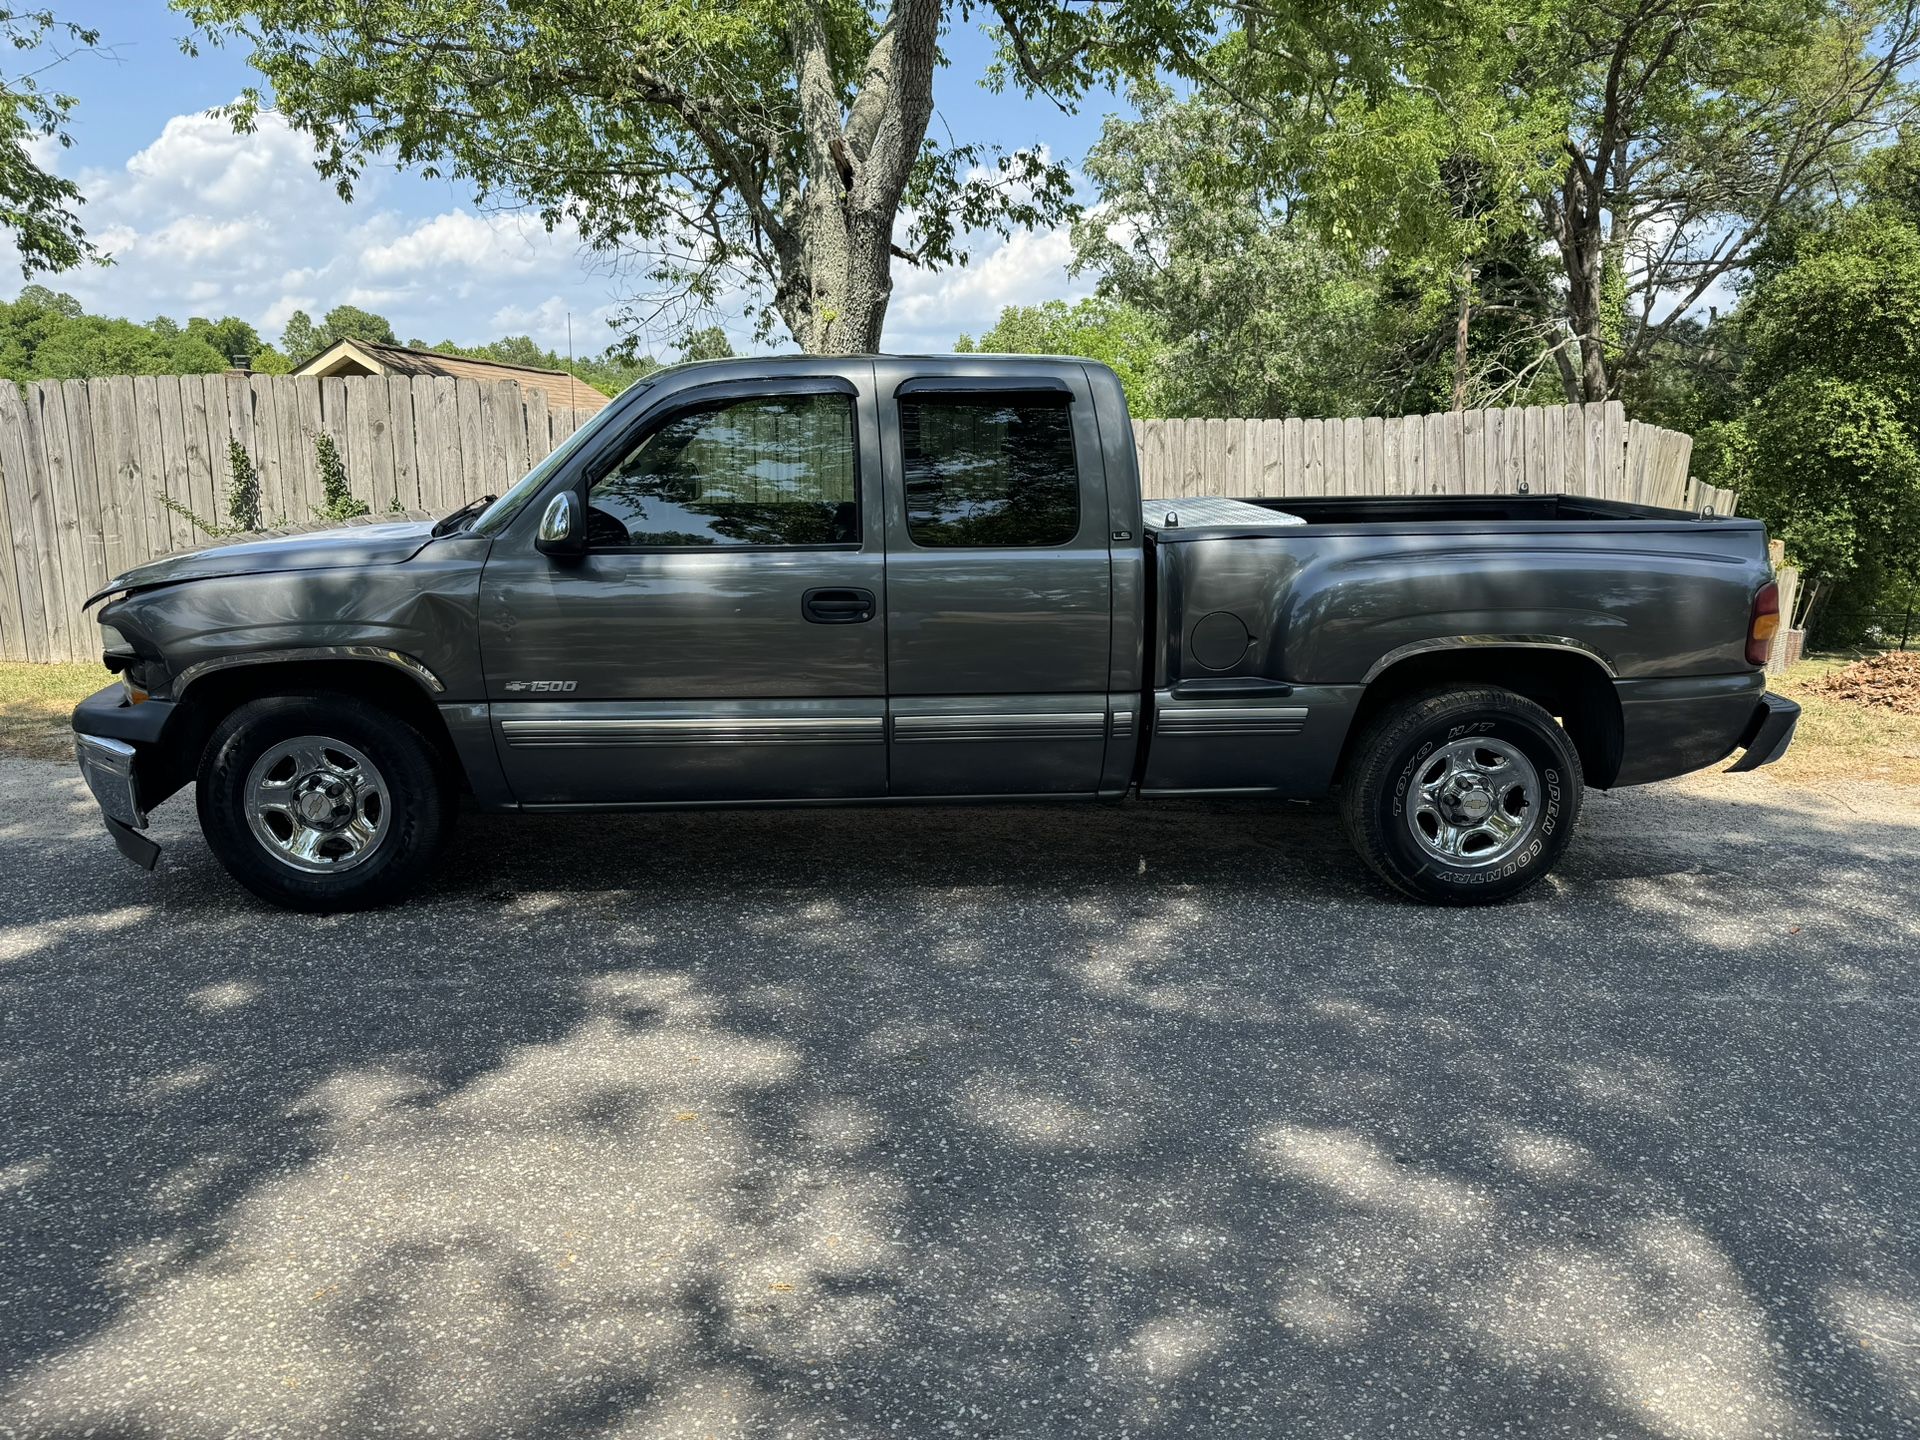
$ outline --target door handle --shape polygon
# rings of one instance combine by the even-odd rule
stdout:
[[[814,624],[842,624],[859,623],[872,620],[878,605],[873,591],[861,588],[815,588],[804,592],[802,599],[802,616]]]

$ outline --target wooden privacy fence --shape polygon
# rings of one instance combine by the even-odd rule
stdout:
[[[1627,420],[1620,403],[1477,410],[1396,417],[1264,420],[1224,419],[1134,421],[1144,494],[1156,498],[1208,494],[1254,497],[1467,494],[1562,493],[1635,502],[1694,511],[1711,504],[1716,514],[1732,514],[1736,494],[1695,482],[1688,476],[1691,436]]]
[[[432,377],[301,378],[234,374],[0,383],[0,660],[85,660],[98,654],[97,635],[81,601],[111,576],[156,556],[210,542],[165,499],[210,521],[225,522],[229,440],[239,440],[258,473],[266,525],[309,523],[323,495],[314,437],[331,435],[355,492],[378,517],[396,509],[443,513],[482,493],[503,491],[585,418],[513,383]],[[1160,498],[1203,493],[1240,496],[1468,494],[1559,491],[1730,514],[1735,496],[1688,480],[1689,437],[1626,421],[1619,404],[1479,411],[1385,419],[1140,421],[1135,423],[1146,493]]]
[[[162,495],[208,521],[225,523],[230,439],[244,446],[259,476],[263,521],[269,526],[310,522],[323,494],[314,437],[331,435],[355,492],[378,516],[396,508],[443,513],[482,493],[500,493],[577,427],[584,413],[549,405],[546,394],[513,383],[436,377],[306,378],[230,374],[120,377],[0,386],[0,659],[92,659],[99,650],[94,623],[80,610],[82,599],[114,574],[159,555],[211,542],[161,500]]]

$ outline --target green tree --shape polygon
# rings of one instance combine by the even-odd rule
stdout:
[[[1750,289],[1737,319],[1746,353],[1742,376],[1749,403],[1733,421],[1711,428],[1706,438],[1714,480],[1740,488],[1743,508],[1761,516],[1829,597],[1820,621],[1824,639],[1846,638],[1859,631],[1863,616],[1887,591],[1920,582],[1920,325],[1920,194],[1911,184],[1920,138],[1911,136],[1873,159],[1860,204],[1799,235],[1792,260]]]
[[[682,361],[692,361],[731,358],[735,352],[724,330],[717,326],[709,326],[690,331],[675,345],[676,352]]]
[[[67,58],[63,47],[91,49],[99,44],[99,31],[57,20],[49,9],[29,10],[0,5],[0,49],[31,57],[23,74],[0,74],[0,225],[11,232],[23,275],[64,270],[101,257],[86,237],[77,212],[84,199],[74,183],[47,170],[34,157],[28,145],[35,139],[52,139],[64,149],[74,143],[66,128],[75,103],[73,96],[44,89],[38,76],[49,66]]]
[[[1097,360],[1116,370],[1126,390],[1133,415],[1145,418],[1165,414],[1165,406],[1160,397],[1166,384],[1167,342],[1154,320],[1140,309],[1108,297],[1095,296],[1070,304],[1063,300],[1003,308],[996,323],[976,340],[963,333],[954,345],[957,352],[1071,355]]]
[[[296,365],[320,351],[323,347],[318,338],[318,331],[309,315],[303,310],[295,310],[288,319],[282,331],[281,347],[292,362]]]
[[[1623,375],[1644,364],[1706,294],[1752,266],[1774,224],[1796,211],[1831,201],[1853,168],[1862,147],[1911,113],[1912,90],[1903,77],[1920,58],[1920,9],[1907,0],[1633,0],[1597,5],[1584,0],[1420,0],[1403,6],[1308,9],[1232,32],[1215,50],[1206,96],[1244,117],[1227,145],[1330,239],[1469,275],[1488,248],[1517,228],[1550,247],[1558,262],[1563,328],[1549,343],[1568,398],[1597,399],[1619,392]]]
[[[232,316],[211,320],[197,316],[189,318],[184,331],[188,336],[201,340],[231,364],[247,365],[266,348],[257,331],[251,324]]]
[[[87,315],[74,297],[29,284],[14,302],[0,303],[0,374],[17,381],[133,374],[212,373],[227,368],[227,359],[200,335],[163,317],[146,326],[124,319]]]
[[[1357,413],[1372,408],[1378,394],[1379,281],[1355,258],[1286,218],[1284,202],[1264,191],[1255,172],[1233,160],[1229,140],[1241,121],[1234,111],[1218,106],[1175,104],[1163,89],[1142,89],[1139,119],[1110,119],[1084,167],[1102,202],[1074,227],[1077,265],[1100,274],[1102,294],[1147,317],[1165,341],[1153,403],[1164,414],[1273,416]]]
[[[597,3],[529,5],[518,0],[174,0],[206,36],[239,39],[269,84],[275,108],[319,145],[318,167],[347,198],[368,162],[386,157],[471,184],[480,200],[525,203],[551,225],[573,221],[590,247],[642,257],[647,275],[703,304],[748,280],[804,350],[868,352],[878,347],[896,263],[936,269],[963,260],[965,232],[1055,223],[1073,208],[1068,170],[1036,149],[1005,151],[929,131],[942,26],[988,23],[1002,42],[1002,59],[982,78],[1069,100],[1094,85],[1180,68],[1217,22],[1208,4],[1123,0],[1088,7],[1041,0],[751,0],[717,6],[693,0],[601,0]],[[230,111],[241,128],[252,125],[264,100],[254,93]]]

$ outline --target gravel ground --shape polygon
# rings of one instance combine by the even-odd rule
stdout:
[[[807,812],[520,821],[468,817],[436,887],[404,910],[325,920],[269,912],[227,884],[178,799],[155,819],[167,856],[149,877],[116,855],[68,765],[0,761],[0,1434],[11,1436],[1356,1436],[1887,1436],[1920,1433],[1920,1136],[1915,1111],[1920,796],[1858,787],[1812,796],[1755,774],[1594,797],[1562,875],[1506,909],[1446,913],[1389,900],[1361,876],[1324,809],[1290,806]]]

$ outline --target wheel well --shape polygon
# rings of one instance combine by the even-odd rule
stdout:
[[[418,681],[398,668],[375,661],[351,659],[320,659],[243,664],[216,670],[191,683],[183,694],[173,724],[180,727],[178,742],[170,747],[177,768],[171,789],[193,780],[207,742],[220,720],[250,700],[283,695],[324,693],[349,695],[407,719],[437,748],[450,777],[465,782],[450,735],[440,711]]]
[[[1619,700],[1611,678],[1597,662],[1572,651],[1518,646],[1439,650],[1412,656],[1389,667],[1367,685],[1351,723],[1336,774],[1343,775],[1355,739],[1382,709],[1409,695],[1448,686],[1483,684],[1505,688],[1536,702],[1559,719],[1578,752],[1588,786],[1607,788],[1619,770],[1625,730]]]

